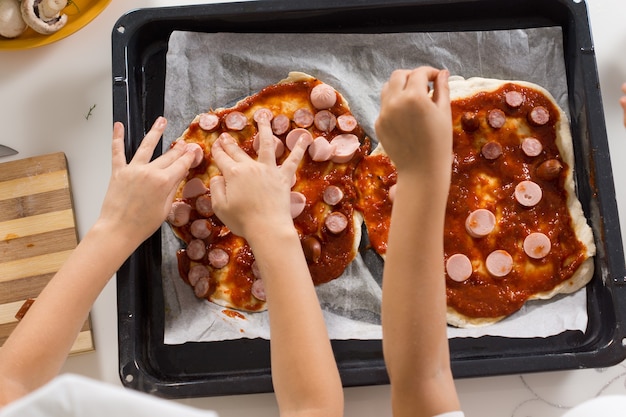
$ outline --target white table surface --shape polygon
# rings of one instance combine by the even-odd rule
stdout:
[[[81,237],[97,218],[110,173],[110,142],[112,121],[111,62],[111,31],[116,20],[127,11],[134,8],[178,5],[183,2],[171,0],[122,0],[112,2],[106,10],[91,23],[74,35],[53,44],[31,50],[0,52],[0,143],[19,149],[19,155],[0,159],[0,162],[59,151],[65,152],[68,159],[78,229]],[[626,394],[626,362],[606,369],[592,369],[457,380],[458,391],[467,416],[498,417],[507,416],[542,417],[559,416],[568,408],[594,396],[617,393]],[[587,0],[600,79],[620,217],[622,221],[622,236],[626,227],[626,166],[620,160],[626,153],[626,135],[618,102],[621,82],[626,81],[626,2],[619,0]],[[96,351],[69,358],[63,371],[77,373],[119,385],[117,345],[116,286],[113,278],[91,310]],[[251,415],[261,417],[278,415],[273,393],[224,397],[202,398],[179,401],[198,407],[216,410],[224,417]],[[388,386],[345,388],[346,416],[390,416]],[[91,117],[85,117],[94,104]]]

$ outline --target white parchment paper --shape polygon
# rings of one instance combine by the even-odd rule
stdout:
[[[529,81],[547,88],[568,115],[567,91],[561,29],[547,28],[496,31],[381,34],[255,34],[174,32],[170,38],[167,58],[164,115],[170,120],[164,139],[164,149],[184,131],[195,115],[214,108],[231,106],[238,100],[286,77],[289,71],[305,72],[333,86],[347,98],[353,113],[375,144],[374,123],[378,114],[380,89],[394,69],[428,65],[448,69],[454,75]],[[176,344],[191,341],[210,341],[243,338],[270,338],[266,312],[232,316],[224,313],[224,308],[196,298],[190,288],[178,276],[175,253],[180,244],[167,226],[163,226],[162,268],[165,303],[165,344]],[[380,270],[368,268],[360,255],[342,277],[317,287],[331,339],[380,339]],[[569,330],[585,330],[587,322],[585,289],[573,295],[557,297],[549,301],[531,302],[516,314],[497,324],[477,329],[449,329],[448,337],[478,337],[484,335],[512,337],[543,337]]]

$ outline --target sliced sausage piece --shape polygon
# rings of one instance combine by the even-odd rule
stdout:
[[[341,131],[346,132],[352,132],[357,126],[357,122],[356,118],[352,115],[348,114],[344,114],[337,117],[337,125]]]
[[[182,196],[186,199],[196,197],[206,193],[208,189],[200,178],[194,177],[187,182],[184,186],[182,192]]]
[[[324,189],[323,194],[323,201],[327,204],[331,206],[338,204],[342,200],[344,196],[343,190],[339,187],[334,185],[329,185]]]
[[[536,172],[537,176],[541,179],[546,181],[550,181],[558,178],[560,174],[564,167],[558,159],[550,159],[543,162],[537,167]]]
[[[333,87],[323,83],[315,86],[311,91],[310,96],[310,100],[314,107],[318,109],[327,109],[335,105],[337,100],[337,96],[336,92]]]
[[[265,301],[267,300],[265,291],[265,287],[262,279],[256,279],[252,284],[251,288],[251,292],[253,296],[257,299],[261,301]]]
[[[208,256],[209,263],[213,268],[220,269],[228,265],[230,258],[229,254],[223,249],[219,248],[214,248],[209,251]]]
[[[325,221],[325,225],[329,232],[333,234],[338,234],[342,232],[347,228],[348,224],[348,219],[343,213],[339,212],[333,212],[326,216]]]
[[[360,143],[357,136],[353,134],[341,134],[333,138],[330,143],[335,146],[334,156],[332,157],[332,161],[336,163],[345,163],[351,160],[358,149],[359,149]]]
[[[278,137],[274,136],[273,135],[274,140],[275,154],[276,158],[278,158],[284,154],[285,147],[283,143]],[[258,133],[254,135],[253,142],[253,148],[257,155],[260,147],[260,142]]]
[[[199,118],[199,127],[206,131],[213,131],[218,127],[219,123],[219,118],[216,114],[210,113],[202,113]]]
[[[335,146],[330,143],[325,137],[321,136],[316,138],[315,138],[309,147],[308,152],[313,161],[319,162],[328,161],[334,156]]]
[[[496,250],[489,254],[486,259],[486,265],[488,272],[492,275],[496,277],[503,277],[507,275],[512,271],[513,265],[513,260],[511,256],[507,251],[503,250]]]
[[[251,270],[253,274],[253,275],[256,279],[260,279],[261,277],[260,270],[256,261],[256,260],[252,262],[251,266]]]
[[[272,130],[275,135],[281,135],[285,133],[290,129],[291,123],[290,119],[284,114],[279,114],[274,117],[271,122]]]
[[[500,157],[503,151],[500,143],[494,141],[490,141],[483,145],[481,149],[481,153],[486,159],[490,160],[494,160]]]
[[[210,285],[209,280],[206,278],[200,278],[194,287],[194,294],[199,298],[205,298],[209,295]]]
[[[506,104],[512,108],[518,108],[522,105],[524,101],[524,97],[520,92],[516,91],[508,91],[505,95],[505,100]]]
[[[285,143],[288,149],[292,150],[301,136],[305,136],[305,141],[309,143],[309,144],[313,142],[313,138],[310,132],[303,128],[296,128],[288,133],[285,139]]]
[[[314,120],[314,116],[312,112],[308,109],[304,108],[299,108],[294,113],[293,120],[296,126],[303,128],[308,128],[313,124]]]
[[[496,223],[496,217],[492,212],[486,209],[477,209],[470,213],[466,219],[465,228],[469,235],[475,238],[482,238],[492,232]]]
[[[534,107],[529,113],[528,118],[529,122],[537,126],[541,126],[547,124],[550,119],[550,113],[545,107],[541,106]]]
[[[392,204],[395,200],[395,198],[396,192],[397,184],[393,184],[389,189],[389,199]]]
[[[190,233],[196,238],[201,239],[205,239],[212,235],[212,225],[208,220],[204,219],[197,219],[192,222],[190,226]]]
[[[202,216],[206,218],[211,217],[214,213],[212,206],[211,197],[206,194],[198,197],[195,202],[195,207],[197,212]]]
[[[470,112],[465,112],[461,117],[461,124],[464,130],[470,132],[474,131],[478,129],[480,124],[479,118],[478,118],[476,113]]]
[[[204,158],[204,151],[202,147],[199,144],[195,143],[190,143],[187,145],[193,148],[194,158],[194,160],[190,166],[190,168],[194,168],[200,165]]]
[[[181,201],[175,201],[172,205],[170,212],[168,215],[167,220],[172,226],[180,227],[188,223],[190,219],[190,215],[192,208],[189,204]]]
[[[522,140],[521,147],[523,151],[527,156],[532,157],[538,156],[542,152],[543,148],[542,143],[538,139],[531,137],[527,137]]]
[[[302,245],[304,254],[306,259],[313,263],[317,263],[321,255],[321,244],[317,238],[313,236],[306,236],[302,241]]]
[[[193,266],[189,269],[188,277],[189,283],[193,286],[195,286],[199,280],[199,279],[204,278],[208,278],[210,275],[210,271],[205,265],[201,264],[197,264]]]
[[[520,181],[515,188],[515,197],[518,202],[524,206],[529,207],[536,206],[534,205],[538,204],[542,197],[542,192],[541,187],[537,184],[531,181]]]
[[[274,116],[272,111],[270,109],[266,108],[259,108],[254,112],[253,116],[253,120],[258,123],[262,120],[268,121],[268,122],[272,120]]]
[[[498,109],[492,109],[488,114],[487,121],[490,126],[495,129],[499,129],[503,127],[506,121],[506,115],[502,110]]]
[[[227,128],[231,130],[237,131],[241,131],[247,126],[248,122],[246,115],[241,112],[237,111],[232,111],[226,115],[224,120]]]
[[[462,282],[468,279],[472,275],[473,271],[472,265],[470,260],[467,256],[463,254],[457,253],[450,256],[446,262],[446,271],[449,277],[453,280],[457,282]]]
[[[327,110],[321,110],[315,114],[314,119],[314,124],[316,128],[323,132],[329,133],[336,127],[337,123],[337,119],[334,114]]]
[[[295,218],[300,215],[303,211],[306,205],[306,197],[300,192],[293,191],[290,193],[291,213],[292,218]]]
[[[186,250],[187,256],[192,260],[196,261],[201,260],[205,256],[206,252],[206,246],[203,240],[199,239],[192,239],[188,244]]]
[[[544,234],[539,232],[535,232],[528,235],[525,239],[523,245],[525,253],[530,257],[536,259],[540,259],[548,255],[551,249],[551,243],[549,238]]]

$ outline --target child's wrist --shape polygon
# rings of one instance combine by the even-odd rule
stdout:
[[[280,245],[289,242],[294,239],[299,241],[298,233],[291,221],[289,224],[283,223],[275,225],[269,223],[262,225],[253,225],[251,232],[244,236],[250,245],[253,251],[257,248],[264,246]]]

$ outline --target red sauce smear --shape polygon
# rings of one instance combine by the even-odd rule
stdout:
[[[468,317],[497,317],[511,314],[519,309],[531,295],[553,289],[557,285],[570,278],[585,258],[586,248],[576,237],[567,207],[564,187],[566,164],[562,161],[556,142],[556,123],[559,117],[559,110],[539,91],[508,83],[495,92],[478,94],[474,97],[452,102],[454,134],[454,156],[451,186],[447,207],[444,235],[445,258],[461,252],[482,266],[467,280],[460,283],[447,278],[447,301],[449,306]],[[470,237],[465,230],[465,219],[474,209],[487,208],[497,216],[496,229],[486,237],[477,239]],[[513,271],[501,279],[491,276],[484,267],[484,260],[493,250],[504,249],[514,258]],[[545,258],[534,260],[525,254],[522,246],[524,238],[532,232],[542,232],[550,238],[553,248]],[[541,187],[544,196],[536,206],[528,208],[519,204],[513,194],[515,185],[523,180],[531,180]],[[524,126],[531,131],[531,136],[542,142],[543,150],[539,156],[529,157],[520,149],[521,139],[515,126]],[[565,168],[558,178],[548,181],[537,177],[536,168],[547,159],[558,159]],[[551,120],[544,126],[531,126],[527,121],[527,114],[539,104],[549,110]],[[508,124],[498,130],[493,129],[486,123],[487,111],[498,108],[506,113],[508,123],[515,121],[513,128]],[[500,142],[504,153],[492,162],[481,156],[482,145],[491,140]],[[480,121],[480,127],[471,133],[462,129],[460,119],[465,112],[475,113]],[[526,98],[520,108],[512,109],[505,104],[504,94],[512,90],[518,91]],[[489,178],[495,179],[496,183],[490,183]]]
[[[378,253],[382,255],[386,253],[391,216],[392,204],[389,198],[389,190],[397,181],[397,173],[388,156],[382,154],[365,156],[355,171],[355,183],[359,192],[359,197],[356,208],[363,214],[371,247]]]
[[[550,100],[536,90],[508,83],[495,92],[481,93],[467,99],[452,101],[454,161],[444,231],[444,260],[456,253],[466,254],[474,264],[474,272],[468,280],[459,283],[446,276],[448,305],[463,315],[474,318],[493,318],[509,315],[518,310],[532,295],[550,290],[571,277],[586,257],[586,249],[576,236],[567,206],[564,185],[567,166],[562,159],[556,143],[556,126],[560,113]],[[397,180],[397,173],[387,156],[365,156],[356,170],[355,180],[359,194],[357,209],[363,213],[372,247],[380,254],[386,253],[392,204],[389,200],[389,189]],[[496,229],[484,238],[473,238],[466,233],[465,222],[468,215],[478,208],[490,209],[497,217]],[[501,278],[490,276],[483,262],[491,251],[505,249],[514,259],[513,271]],[[542,259],[532,259],[525,254],[522,246],[525,237],[532,232],[542,232],[550,238],[552,245],[550,253]],[[522,180],[531,180],[541,187],[543,194],[541,201],[534,207],[522,207],[514,197],[515,186]],[[543,162],[550,159],[559,160],[564,168],[556,179],[543,180],[536,175],[536,169]],[[550,120],[545,126],[533,126],[527,120],[527,115],[535,106],[542,106],[549,110]],[[526,135],[539,139],[543,146],[542,154],[534,157],[527,156],[519,146]],[[508,121],[501,129],[494,129],[487,124],[487,113],[493,109],[503,110]],[[488,160],[481,155],[482,146],[489,141],[496,141],[502,146],[502,154],[496,160]],[[514,89],[524,95],[524,103],[516,110],[505,104],[505,93]],[[466,132],[461,125],[461,116],[467,112],[474,113],[480,123],[476,130]],[[523,126],[529,134],[522,136],[518,133],[518,126]]]
[[[344,199],[332,209],[352,219],[356,197],[356,192],[352,177],[357,164],[369,150],[369,143],[363,130],[359,125],[352,133],[358,137],[362,145],[349,163],[335,164],[331,162],[316,162],[306,153],[298,171],[298,183],[293,189],[304,194],[308,200],[303,213],[293,220],[301,239],[314,235],[322,244],[322,254],[315,263],[309,262],[309,267],[314,284],[320,284],[338,278],[355,256],[354,244],[355,230],[352,222],[338,236],[331,233],[324,227],[324,218],[320,216],[324,208],[323,191],[327,185],[339,185],[344,192]],[[247,242],[243,239],[230,233],[223,234],[225,227],[214,214],[209,219],[215,232],[206,240],[207,252],[214,248],[224,249],[230,256],[231,262],[224,268],[220,270],[209,267],[211,274],[211,290],[205,298],[211,299],[215,291],[225,289],[233,307],[251,311],[261,310],[265,303],[255,298],[251,291],[252,284],[256,279],[252,272],[253,255]],[[310,91],[319,81],[309,81],[268,86],[258,93],[241,101],[233,108],[215,113],[221,118],[231,111],[239,111],[247,114],[249,122],[242,131],[230,131],[222,123],[216,132],[227,131],[238,140],[241,148],[254,158],[253,139],[257,132],[256,123],[252,121],[252,115],[257,108],[264,107],[270,109],[275,115],[284,114],[292,119],[294,111],[300,107],[308,107],[312,112],[316,112],[309,100]],[[189,230],[191,222],[201,217],[195,210],[195,198],[185,201],[193,207],[189,223],[181,227],[175,227],[176,234],[187,243],[193,238]],[[186,136],[191,141],[198,142],[199,138],[205,138],[205,143],[200,143],[205,149],[210,146],[207,139],[211,135],[216,137],[215,133],[210,134],[199,128],[198,123],[191,123]],[[199,166],[191,170],[187,179],[206,174],[211,166],[210,154]],[[187,276],[191,264],[182,251],[178,256],[180,276],[189,284]],[[337,128],[330,132],[318,131],[314,125],[308,129],[314,137],[323,136],[330,140],[340,132]],[[350,112],[340,100],[330,111],[337,116]],[[276,163],[282,163],[290,151],[285,147],[285,153]],[[288,132],[277,137],[284,142]],[[206,256],[200,263],[209,265]],[[293,102],[298,103],[298,107],[293,107]]]
[[[222,313],[227,316],[231,318],[236,318],[240,319],[245,320],[245,316],[239,312],[238,311],[225,309],[226,310],[222,310]]]

